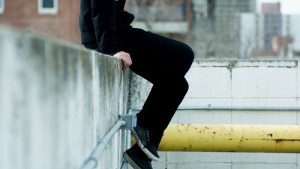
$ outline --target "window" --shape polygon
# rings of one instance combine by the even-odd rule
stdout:
[[[39,13],[44,14],[56,14],[58,10],[58,3],[57,1],[59,0],[38,0],[38,9]]]
[[[3,13],[4,11],[4,0],[0,0],[0,13]]]

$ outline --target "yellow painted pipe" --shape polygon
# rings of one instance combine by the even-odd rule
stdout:
[[[170,124],[166,130],[160,144],[159,149],[161,151],[191,151],[214,152],[270,152],[293,153],[300,153],[300,126],[283,125],[279,126],[280,125],[210,125],[188,124]]]

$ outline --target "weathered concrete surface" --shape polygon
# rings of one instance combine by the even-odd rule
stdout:
[[[295,107],[300,106],[299,97],[300,99],[300,69],[298,60],[201,60],[194,63],[191,69],[186,76],[190,86],[190,88],[181,106],[208,106],[210,103],[212,106],[263,107]],[[183,168],[188,169],[202,168],[213,169],[254,169],[264,169],[268,168],[277,169],[300,169],[300,154],[252,153],[229,153],[179,152],[160,152],[161,159],[158,163],[154,163],[154,168],[158,168],[179,169]],[[250,124],[273,125],[300,125],[300,112],[290,111],[286,112],[278,111],[178,111],[172,120],[172,123],[179,124]],[[132,107],[141,107],[152,85],[135,75],[131,83],[136,86],[131,88],[132,97],[130,98]]]
[[[0,148],[0,169],[74,169],[79,167],[88,156],[99,139],[103,137],[116,121],[119,114],[124,114],[127,108],[129,80],[129,72],[122,74],[120,61],[115,58],[98,54],[70,44],[26,33],[20,33],[0,27]],[[121,155],[124,150],[124,133],[120,130],[114,137],[107,150],[99,158],[98,168],[105,169],[113,169],[120,168],[122,158]]]
[[[74,46],[53,40],[29,34],[16,32],[0,28],[0,169],[57,169],[76,168],[80,166],[97,142],[115,122],[118,114],[124,114],[127,108],[127,101],[129,89],[129,71],[122,75],[120,61],[114,58],[105,56]],[[206,106],[210,104],[214,106],[293,106],[299,106],[300,91],[298,87],[300,83],[300,74],[299,61],[295,60],[285,61],[265,61],[225,60],[223,61],[203,61],[195,62],[191,70],[186,76],[190,84],[190,89],[181,106]],[[252,168],[263,169],[269,168],[276,169],[299,169],[300,154],[229,153],[198,153],[160,152],[161,158],[160,163],[154,163],[154,168],[178,169],[182,168],[191,169],[197,168],[228,169]],[[216,111],[182,111],[177,113],[173,119],[172,123],[225,124],[257,124],[292,125],[300,124],[300,112],[258,112]],[[124,149],[124,133],[120,131],[115,136],[107,149],[99,159],[99,168],[116,169],[120,167],[121,155]],[[141,106],[146,98],[151,87],[149,83],[134,75],[131,88],[131,106]]]

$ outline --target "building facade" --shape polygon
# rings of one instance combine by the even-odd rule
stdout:
[[[278,36],[280,36],[282,33],[282,22],[281,9],[281,5],[278,1],[278,3],[263,3],[261,9],[262,14],[264,14],[264,21],[265,39],[264,37],[265,49],[267,50],[271,50],[272,48],[272,38]]]
[[[37,0],[28,2],[23,0],[0,0],[0,25],[6,25],[23,30],[29,30],[48,35],[49,36],[80,44],[80,34],[78,20],[80,5],[80,0]],[[140,0],[127,0],[126,3],[125,9],[134,14],[136,18],[132,26],[141,28],[173,38],[184,40],[187,35],[190,31],[192,18],[191,11],[191,0],[163,0],[165,1],[149,0],[144,1]]]
[[[162,0],[164,1],[156,0],[127,0],[129,6],[128,10],[135,15],[135,20],[132,25],[134,27],[140,28],[172,38],[177,39],[183,41],[187,41],[188,35],[191,31],[192,17],[192,0]]]
[[[281,7],[280,3],[266,3],[261,5],[261,14],[243,13],[239,14],[237,18],[237,25],[239,25],[239,28],[237,32],[237,43],[236,47],[239,51],[238,56],[242,58],[257,57],[257,56],[262,57],[277,57],[281,59],[294,57],[300,56],[300,35],[298,30],[300,29],[300,15],[282,15],[280,7]]]
[[[22,30],[28,30],[33,31],[53,37],[78,44],[80,44],[80,36],[78,20],[80,3],[80,0],[37,0],[33,1],[15,0],[0,0],[0,25],[8,26]]]
[[[236,24],[237,17],[239,13],[256,13],[256,0],[242,0],[244,1],[236,0],[194,0],[193,2],[195,15],[192,32],[192,43],[195,50],[199,58],[207,58],[214,57],[218,58],[223,57],[233,57],[237,55],[236,43],[238,38],[236,33],[240,26]]]

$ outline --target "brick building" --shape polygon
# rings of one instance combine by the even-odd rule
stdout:
[[[18,29],[25,30],[31,30],[53,37],[79,44],[80,42],[80,36],[78,22],[79,10],[80,4],[80,0],[30,0],[32,1],[24,0],[0,0],[0,25],[7,25]]]
[[[78,19],[80,6],[80,0],[35,0],[31,1],[25,0],[0,0],[0,25],[6,25],[23,30],[32,30],[53,37],[80,44],[80,35],[78,23]],[[155,23],[151,23],[154,29],[153,32],[164,34],[171,37],[181,39],[177,37],[179,35],[183,36],[189,32],[189,26],[191,22],[191,15],[186,15],[190,12],[191,0],[165,0],[162,7],[160,3],[156,11],[154,18]],[[149,13],[143,13],[143,11],[153,11],[153,4],[161,1],[147,0],[144,7],[140,0],[127,0],[126,9],[136,15],[136,21],[132,26],[139,27],[146,29],[148,27],[143,27],[143,23],[138,22],[144,20]],[[137,3],[139,9],[137,14],[136,7]]]

